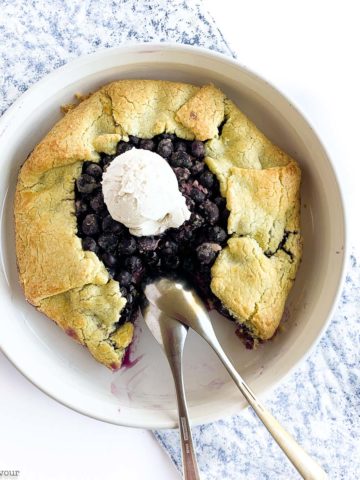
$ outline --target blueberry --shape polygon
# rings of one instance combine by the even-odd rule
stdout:
[[[120,285],[120,293],[122,297],[126,298],[128,294],[128,292],[127,288],[124,288],[126,287]]]
[[[213,186],[214,182],[214,175],[209,171],[205,171],[200,175],[199,180],[202,185],[208,188],[210,188]]]
[[[176,167],[181,167],[190,168],[192,165],[192,161],[190,155],[183,151],[177,151],[172,154],[170,158],[170,162],[171,166]]]
[[[101,248],[107,251],[112,252],[115,250],[118,244],[119,240],[117,236],[115,234],[111,233],[106,233],[101,235],[100,235],[98,239],[98,243]]]
[[[205,222],[204,218],[199,214],[197,213],[192,213],[190,219],[190,223],[192,228],[195,229],[199,228],[203,226]]]
[[[174,134],[166,133],[164,133],[159,135],[160,139],[167,139],[174,140],[176,139],[176,135]]]
[[[132,277],[130,273],[126,270],[122,270],[117,274],[116,279],[120,284],[122,286],[129,286],[131,282]]]
[[[84,193],[90,193],[92,192],[99,186],[94,177],[91,176],[86,174],[82,174],[77,178],[76,183],[77,188],[79,192]]]
[[[190,195],[190,192],[193,186],[193,182],[192,181],[186,182],[188,181],[181,181],[179,185],[179,190],[186,196]]]
[[[146,236],[142,237],[137,238],[137,245],[140,253],[143,253],[156,250],[157,247],[159,242],[159,238],[154,237],[150,236]]]
[[[146,264],[151,268],[160,267],[161,263],[161,259],[156,251],[148,251],[150,252],[146,252],[145,257]]]
[[[132,305],[127,302],[124,309],[121,311],[121,315],[120,318],[121,324],[123,324],[131,320],[132,312]]]
[[[138,146],[140,142],[140,138],[136,136],[130,135],[129,136],[129,142],[133,145],[137,147]]]
[[[191,197],[186,196],[185,199],[186,197],[186,204],[189,210],[192,211],[195,209],[195,201],[190,198]]]
[[[100,190],[90,201],[90,205],[93,210],[97,213],[100,213],[104,208],[105,206],[103,194]]]
[[[79,199],[75,201],[75,210],[77,215],[80,215],[86,213],[88,207],[85,201]]]
[[[204,243],[202,244],[196,248],[196,254],[198,259],[200,263],[207,265],[209,264],[215,259],[216,253],[212,247],[212,244],[208,243]]]
[[[191,172],[194,174],[192,175],[197,175],[203,172],[205,168],[205,163],[202,161],[196,161],[192,163]]]
[[[125,261],[125,267],[132,273],[142,269],[142,262],[140,258],[136,256],[129,256]]]
[[[190,195],[193,200],[197,203],[203,203],[206,197],[205,193],[200,190],[199,188],[195,187],[193,187],[190,192]]]
[[[134,297],[132,298],[136,298],[140,295],[139,294],[135,286],[133,285],[129,285],[129,287],[127,287],[129,294],[130,294]]]
[[[188,242],[192,237],[193,235],[192,226],[188,225],[184,225],[180,228],[174,229],[171,234],[174,241],[181,245]]]
[[[200,208],[203,213],[206,220],[212,225],[214,225],[219,219],[219,209],[217,205],[209,200],[206,200],[200,207]]]
[[[177,269],[180,263],[179,257],[175,255],[170,255],[172,256],[168,256],[163,259],[163,266],[166,268],[171,269]]]
[[[89,237],[86,237],[82,239],[82,246],[84,250],[87,250],[97,253],[98,249],[98,247],[95,240],[93,238]]]
[[[214,199],[214,203],[222,210],[226,205],[226,199],[222,197],[219,196]]]
[[[166,158],[170,157],[170,156],[173,152],[173,145],[171,139],[167,138],[165,138],[160,141],[157,148],[157,153],[163,157]]]
[[[178,167],[174,167],[173,170],[178,180],[178,182],[182,182],[188,180],[190,176],[190,171],[188,168]]]
[[[164,256],[169,256],[173,255],[177,253],[178,247],[177,243],[174,242],[170,240],[168,240],[162,245],[161,250],[161,254],[164,258]]]
[[[130,305],[134,302],[134,298],[132,294],[129,293],[126,297],[127,301],[127,304]]]
[[[111,278],[114,278],[116,274],[116,268],[114,267],[107,267],[107,270]]]
[[[94,214],[90,214],[86,215],[82,223],[82,230],[85,235],[89,235],[89,236],[97,234],[99,230],[98,219],[96,215]]]
[[[85,174],[89,175],[93,177],[97,180],[100,180],[103,172],[101,167],[99,164],[92,162],[84,162],[83,170]]]
[[[120,141],[117,146],[116,149],[116,154],[119,155],[120,155],[126,152],[127,151],[131,150],[134,147],[128,142]]]
[[[136,250],[137,246],[136,241],[133,237],[124,237],[124,238],[120,240],[118,247],[118,253],[121,255],[129,255],[133,254]]]
[[[200,158],[204,157],[205,152],[205,148],[203,142],[196,140],[191,143],[191,151],[192,155],[198,158]]]
[[[114,156],[105,154],[101,154],[101,156],[100,165],[104,168],[106,168],[111,162],[114,158]]]
[[[143,139],[140,141],[139,148],[142,149],[152,151],[154,151],[156,146],[155,143],[152,139]]]
[[[117,264],[117,260],[115,256],[108,252],[106,252],[101,255],[102,260],[107,267],[113,267]]]
[[[187,148],[186,142],[181,140],[177,140],[179,141],[175,142],[175,151],[177,152],[181,151],[186,152]]]
[[[227,234],[224,229],[223,229],[217,225],[214,226],[208,229],[208,236],[209,240],[214,242],[223,243],[227,238]]]
[[[121,234],[124,230],[124,226],[120,223],[114,220],[111,216],[112,215],[108,215],[103,219],[102,224],[102,231],[117,234]]]
[[[136,284],[137,285],[141,283],[143,276],[145,272],[144,268],[140,267],[142,268],[135,270],[132,274],[132,283]]]
[[[134,311],[134,306],[132,302],[129,303],[128,300],[124,308],[121,312],[121,314],[120,318],[121,324],[123,324],[132,320]]]

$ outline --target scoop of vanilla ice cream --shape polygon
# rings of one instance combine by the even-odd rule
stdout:
[[[176,176],[166,160],[156,153],[146,150],[134,148],[116,157],[110,164],[104,173],[102,183],[104,199],[110,214],[113,218],[128,227],[131,233],[136,236],[157,235],[172,227],[177,228],[190,218],[190,212],[186,205],[185,199],[179,190]]]

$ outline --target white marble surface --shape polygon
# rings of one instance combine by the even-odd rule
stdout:
[[[0,1],[0,42],[3,46],[0,62],[0,105],[5,109],[31,82],[31,78],[39,78],[71,57],[122,41],[136,41],[143,38],[206,43],[209,35],[220,45],[221,37],[211,26],[211,18],[204,11],[207,6],[240,62],[264,75],[296,102],[313,123],[341,172],[347,199],[354,257],[350,263],[346,293],[327,333],[309,359],[289,379],[265,399],[278,418],[308,447],[314,447],[316,455],[330,470],[330,479],[359,479],[360,405],[359,351],[360,329],[359,266],[355,265],[360,237],[358,217],[359,194],[357,186],[360,170],[357,156],[359,89],[358,47],[360,40],[355,2],[310,2],[262,1],[244,2],[205,0],[199,8],[195,2],[169,1],[142,1],[133,11],[131,1],[115,2],[54,2],[51,13],[45,0],[31,6],[27,1]],[[179,478],[175,469],[149,432],[107,425],[74,413],[45,396],[20,375],[0,353],[0,469],[20,469],[22,479],[151,479],[158,480]],[[249,412],[245,413],[228,423],[221,422],[195,432],[205,479],[292,479],[297,477]],[[174,459],[178,459],[178,447],[175,435],[164,438]],[[178,20],[184,18],[184,3],[192,13],[187,23]],[[90,21],[83,18],[87,8],[94,13]],[[212,441],[219,438],[223,451]],[[13,32],[13,39],[5,38],[9,31]],[[30,26],[37,27],[36,35]]]

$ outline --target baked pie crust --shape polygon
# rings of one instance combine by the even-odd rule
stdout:
[[[198,139],[206,142],[205,162],[218,179],[229,210],[228,232],[231,237],[216,259],[211,271],[211,290],[239,324],[244,324],[256,338],[266,340],[274,335],[282,316],[286,298],[294,280],[301,256],[300,217],[299,205],[300,169],[292,158],[270,142],[242,112],[218,89],[211,85],[199,87],[188,84],[149,80],[123,80],[106,85],[73,108],[67,108],[67,113],[35,148],[20,170],[16,189],[15,210],[16,246],[19,275],[27,300],[53,320],[78,342],[86,346],[97,360],[112,369],[118,369],[133,335],[133,326],[129,321],[119,327],[117,323],[127,300],[121,296],[118,282],[110,278],[105,266],[95,253],[83,250],[81,240],[77,235],[74,184],[80,174],[83,161],[99,161],[101,152],[113,154],[119,141],[128,139],[128,134],[147,139],[166,132],[187,140]]]

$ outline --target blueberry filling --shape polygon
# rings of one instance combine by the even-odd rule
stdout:
[[[229,212],[226,208],[226,201],[220,194],[218,181],[204,162],[205,147],[202,141],[186,141],[171,134],[163,134],[150,139],[142,139],[129,135],[129,142],[120,141],[117,146],[115,155],[102,154],[100,163],[84,162],[81,174],[75,183],[75,209],[77,220],[77,234],[82,240],[83,249],[96,253],[103,262],[113,278],[119,282],[122,295],[127,299],[127,303],[121,314],[120,323],[135,320],[142,297],[143,286],[151,279],[160,275],[179,274],[189,279],[197,288],[200,294],[209,307],[221,311],[221,304],[212,293],[210,287],[211,276],[210,271],[218,253],[226,243],[228,238],[226,229]],[[187,205],[191,212],[191,218],[177,229],[170,229],[158,236],[137,237],[130,234],[129,230],[110,216],[104,201],[101,185],[102,173],[113,159],[131,148],[147,149],[158,153],[168,162],[177,177],[180,190],[185,197]]]

